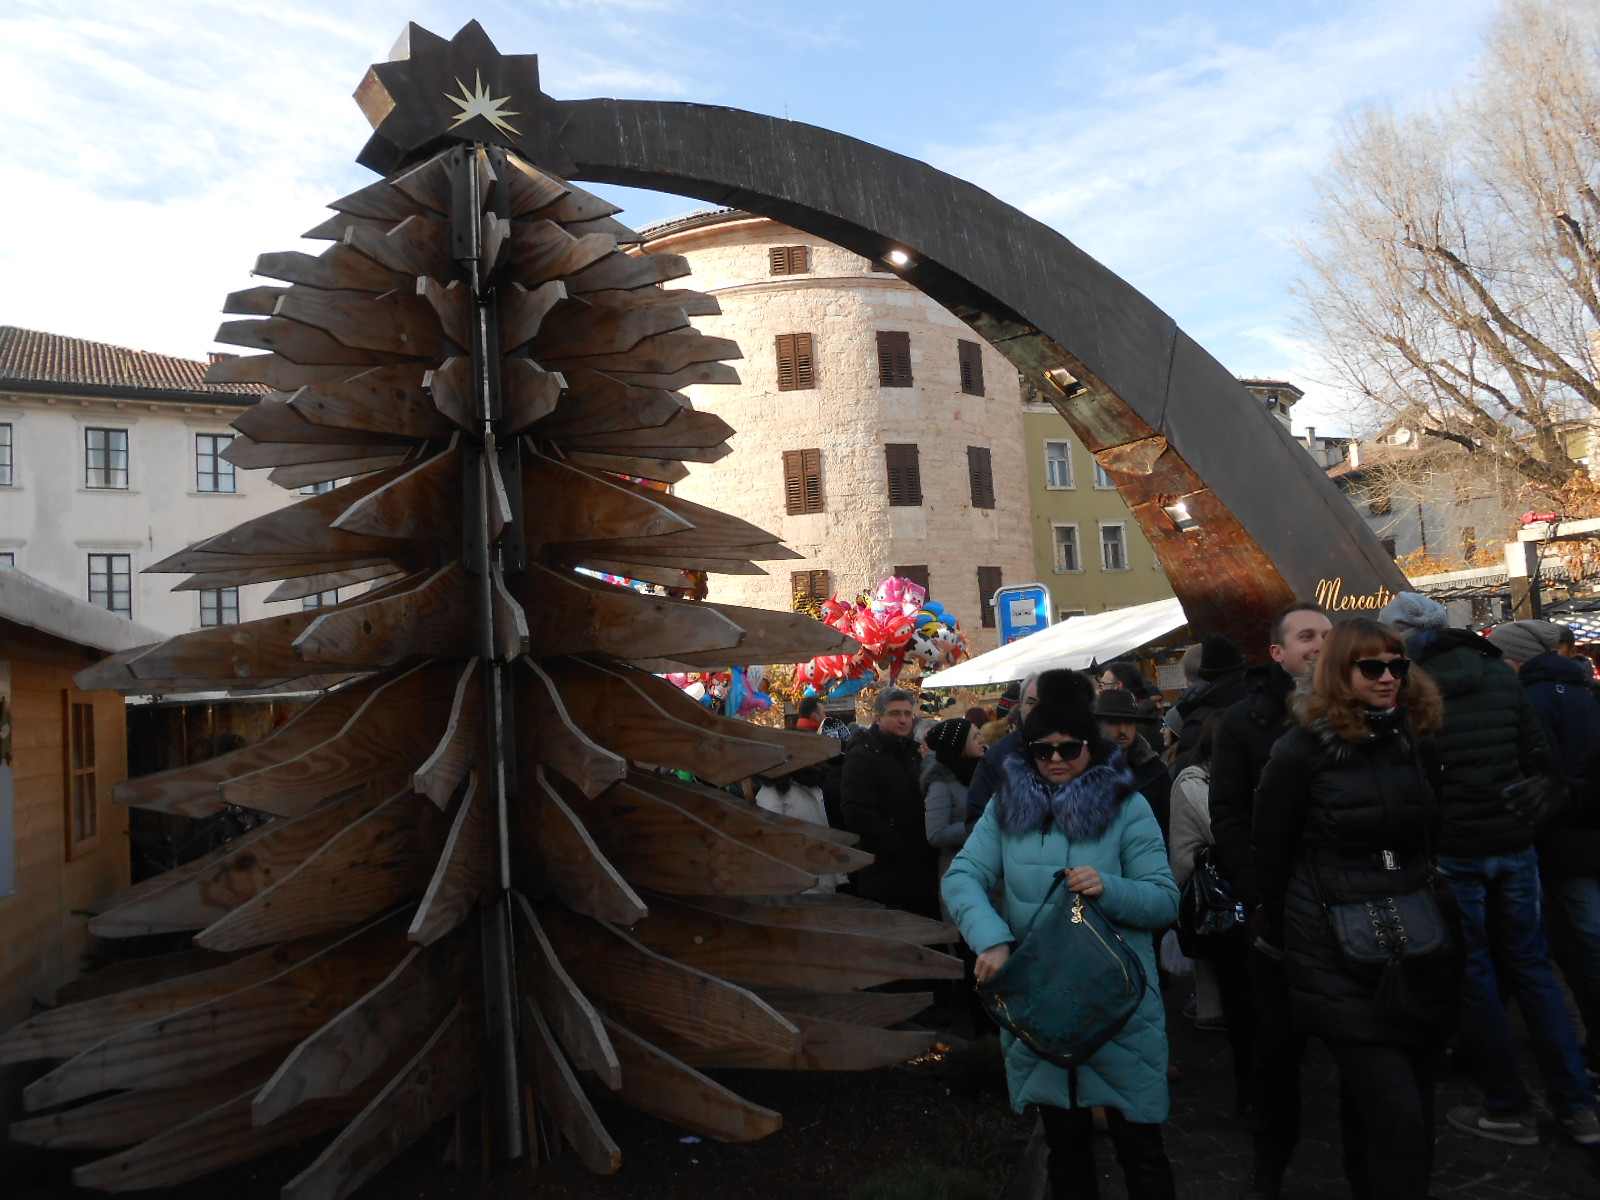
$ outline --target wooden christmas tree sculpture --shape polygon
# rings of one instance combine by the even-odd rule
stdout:
[[[283,1194],[297,1200],[344,1196],[465,1099],[486,1092],[501,1154],[520,1155],[535,1111],[597,1172],[620,1160],[588,1097],[605,1093],[708,1137],[744,1141],[774,1132],[781,1119],[708,1078],[700,1068],[854,1069],[904,1060],[928,1038],[886,1028],[921,1008],[925,995],[860,991],[891,980],[956,976],[958,962],[926,947],[951,938],[941,923],[805,890],[869,860],[846,834],[765,813],[722,791],[657,771],[678,768],[716,785],[818,762],[838,743],[716,717],[651,672],[792,661],[853,648],[846,638],[804,616],[639,594],[574,568],[681,586],[688,572],[747,572],[792,554],[759,528],[636,482],[673,480],[726,452],[728,428],[677,389],[733,380],[734,344],[696,333],[688,318],[718,311],[713,297],[661,286],[689,270],[682,258],[619,251],[637,238],[612,218],[617,210],[537,164],[542,131],[534,59],[499,56],[475,24],[448,42],[412,27],[404,58],[375,68],[357,94],[378,129],[363,158],[387,177],[343,199],[309,236],[332,243],[323,254],[264,254],[256,273],[281,282],[232,295],[220,340],[269,352],[220,361],[211,378],[260,382],[274,389],[240,418],[228,458],[289,488],[336,478],[347,482],[197,544],[152,569],[187,574],[183,589],[280,581],[279,600],[371,584],[339,605],[194,632],[109,659],[81,676],[83,688],[245,690],[298,680],[322,696],[259,744],[119,787],[120,802],[195,817],[234,803],[277,817],[224,848],[107,900],[89,927],[104,938],[193,931],[195,949],[112,966],[77,987],[78,1000],[32,1019],[0,1038],[0,1061],[56,1061],[24,1094],[30,1112],[11,1136],[38,1145],[113,1151],[73,1172],[77,1184],[111,1191],[167,1186],[329,1129],[338,1134]]]

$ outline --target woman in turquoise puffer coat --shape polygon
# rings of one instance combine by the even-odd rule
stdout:
[[[1020,748],[1005,762],[1005,777],[943,881],[944,899],[965,940],[979,955],[975,973],[981,983],[1000,968],[1044,901],[1057,872],[1067,868],[1066,887],[1095,901],[1140,957],[1148,982],[1143,1002],[1120,1032],[1076,1070],[1075,1101],[1068,1070],[1044,1061],[1006,1032],[1001,1034],[1011,1101],[1017,1112],[1037,1103],[1050,1149],[1048,1172],[1054,1194],[1076,1200],[1099,1195],[1092,1146],[1092,1107],[1103,1107],[1131,1200],[1172,1200],[1174,1185],[1159,1126],[1168,1114],[1167,1044],[1152,933],[1175,920],[1179,900],[1160,830],[1148,803],[1132,787],[1132,777],[1115,746],[1101,737],[1091,711],[1093,684],[1073,671],[1051,671],[1039,676],[1038,703],[1024,723]],[[997,883],[1003,888],[999,912],[990,900]]]

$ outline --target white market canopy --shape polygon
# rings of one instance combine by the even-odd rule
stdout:
[[[1084,669],[1096,662],[1105,662],[1184,626],[1188,620],[1177,598],[1095,614],[1075,617],[924,678],[923,687],[969,687],[1020,680],[1039,671],[1054,668]]]

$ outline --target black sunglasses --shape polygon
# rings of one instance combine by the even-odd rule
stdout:
[[[1353,666],[1358,669],[1367,680],[1378,681],[1387,671],[1398,682],[1402,683],[1406,681],[1411,664],[1409,659],[1401,657],[1390,660],[1372,658],[1353,661]]]
[[[1067,762],[1075,761],[1085,748],[1085,742],[1072,740],[1055,743],[1045,740],[1030,742],[1027,748],[1032,758],[1043,763],[1054,757],[1058,757]]]

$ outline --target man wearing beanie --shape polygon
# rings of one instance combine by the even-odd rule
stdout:
[[[1576,1000],[1587,1038],[1584,1056],[1591,1073],[1600,1062],[1600,829],[1591,828],[1581,814],[1570,814],[1542,828],[1537,845],[1548,923],[1556,958]],[[1499,625],[1487,636],[1517,673],[1563,774],[1568,779],[1585,778],[1586,755],[1600,739],[1600,701],[1595,697],[1593,671],[1586,660],[1567,657],[1563,652],[1570,630],[1551,622],[1534,620]]]
[[[1182,717],[1172,775],[1193,763],[1195,750],[1205,721],[1212,713],[1223,711],[1245,698],[1248,688],[1245,657],[1237,644],[1224,634],[1209,634],[1202,639],[1198,675],[1202,685],[1193,689],[1175,706]]]
[[[1209,810],[1216,861],[1236,896],[1252,913],[1260,907],[1251,851],[1255,788],[1274,744],[1295,722],[1287,703],[1298,681],[1309,675],[1332,626],[1325,609],[1312,602],[1296,602],[1278,613],[1268,631],[1270,664],[1246,671],[1246,697],[1226,709],[1215,735],[1211,764]],[[1299,1140],[1300,1066],[1308,1039],[1291,1024],[1287,978],[1282,963],[1252,946],[1245,956],[1246,983],[1229,979],[1223,991],[1224,1014],[1230,1025],[1248,1024],[1252,1035],[1252,1066],[1249,1079],[1235,1080],[1239,1107],[1252,1109],[1253,1170],[1247,1200],[1280,1200],[1283,1178]],[[1221,970],[1231,970],[1232,964],[1219,960]]]
[[[1534,829],[1503,800],[1505,788],[1555,768],[1534,710],[1498,645],[1469,630],[1449,627],[1445,608],[1419,593],[1401,593],[1379,615],[1404,633],[1408,655],[1436,681],[1444,701],[1444,723],[1433,738],[1443,764],[1442,819],[1436,847],[1439,872],[1449,881],[1462,909],[1467,961],[1462,993],[1461,1040],[1471,1056],[1483,1095],[1482,1106],[1457,1106],[1446,1114],[1451,1126],[1484,1138],[1520,1145],[1538,1145],[1539,1133],[1501,989],[1515,995],[1541,1066],[1550,1108],[1567,1133],[1582,1144],[1600,1143],[1594,1093],[1567,1007],[1554,975],[1540,917],[1540,886]],[[1513,634],[1513,645],[1543,644],[1530,630]]]

